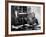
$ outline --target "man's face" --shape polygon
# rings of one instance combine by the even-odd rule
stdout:
[[[31,17],[34,18],[35,17],[35,13],[31,13]]]
[[[33,13],[29,13],[28,16],[28,17],[32,18],[35,17],[35,13],[31,12]]]
[[[35,14],[33,12],[28,14],[28,19],[31,21],[29,22],[33,22],[32,18],[36,17],[35,16]]]
[[[28,15],[28,19],[29,19],[31,23],[32,21],[32,16],[30,12]]]

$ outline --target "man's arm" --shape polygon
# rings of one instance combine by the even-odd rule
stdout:
[[[37,18],[36,20],[36,24],[39,25]]]

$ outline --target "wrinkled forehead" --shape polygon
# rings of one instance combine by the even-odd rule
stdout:
[[[35,15],[35,13],[33,11],[32,13],[28,13],[28,15]]]
[[[31,15],[31,13],[28,13],[28,15]]]

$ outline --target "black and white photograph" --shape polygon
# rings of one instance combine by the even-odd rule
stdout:
[[[43,31],[43,5],[41,4],[35,4],[29,3],[31,4],[27,3],[15,3],[9,2],[8,5],[8,34],[22,34],[35,33],[42,33]]]
[[[39,25],[40,25],[40,7],[35,7],[35,6],[11,6],[11,31],[26,31],[26,30],[39,30],[40,29],[40,26]],[[32,11],[32,10],[35,10],[35,8],[38,13],[36,13],[35,11]],[[31,8],[34,8],[34,9]],[[32,9],[32,10],[31,9]],[[35,14],[36,13],[36,14]],[[36,16],[35,15],[36,15]],[[38,19],[39,18],[39,19]]]

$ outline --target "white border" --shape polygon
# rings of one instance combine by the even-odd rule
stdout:
[[[43,5],[35,4],[27,4],[15,3],[8,3],[8,34],[19,34],[30,33],[38,33],[41,32],[39,33],[43,32]],[[40,27],[41,25],[41,30],[31,30],[27,32],[28,31],[12,31],[11,33],[11,5],[18,6],[36,6],[41,7],[41,22]]]

